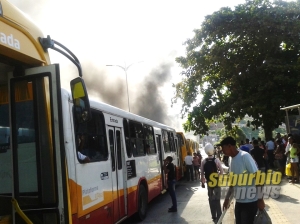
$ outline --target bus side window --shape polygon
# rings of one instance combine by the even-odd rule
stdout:
[[[162,135],[163,141],[164,151],[166,152],[170,152],[171,150],[170,151],[170,146],[168,136],[168,132],[166,130],[162,130]]]
[[[108,153],[105,128],[104,117],[102,113],[94,110],[92,110],[92,119],[86,123],[77,123],[78,129],[76,126],[75,130],[78,130],[76,134],[76,136],[84,136],[85,142],[84,140],[84,144],[78,144],[77,147],[77,151],[81,151],[81,153],[90,158],[91,162],[100,161],[106,161],[108,158]]]
[[[144,129],[145,143],[145,153],[150,154],[156,154],[155,144],[154,140],[154,136],[153,127],[147,125],[143,125]]]
[[[133,156],[143,156],[145,155],[144,148],[144,141],[143,128],[141,123],[132,121],[129,121],[130,136],[130,140],[133,154]]]
[[[132,149],[130,143],[130,139],[129,130],[128,123],[127,119],[123,119],[124,132],[125,138],[126,150],[128,158],[130,158],[132,155]]]
[[[110,150],[111,154],[112,166],[112,171],[115,171],[115,156],[114,151],[115,153],[114,146],[114,135],[113,130],[109,130],[109,136]]]
[[[173,133],[172,132],[168,132],[168,136],[170,151],[171,151],[175,152],[174,141]]]

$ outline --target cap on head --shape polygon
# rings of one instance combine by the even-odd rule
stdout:
[[[207,143],[204,148],[205,153],[208,155],[213,155],[214,153],[214,147],[211,143]]]
[[[243,144],[240,148],[240,150],[244,151],[249,153],[250,150],[248,149],[250,148],[244,145]]]
[[[235,147],[236,143],[236,140],[233,138],[229,136],[229,137],[224,138],[220,143],[220,144],[217,145],[219,146],[228,145],[231,144],[229,145],[234,145]]]

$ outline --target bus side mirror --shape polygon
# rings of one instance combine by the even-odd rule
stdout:
[[[70,82],[72,97],[74,105],[74,108],[75,118],[79,123],[83,123],[89,121],[91,118],[90,104],[84,81],[81,77],[77,77]]]

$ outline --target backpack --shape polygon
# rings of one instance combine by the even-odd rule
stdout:
[[[210,178],[209,178],[212,173],[218,173],[217,171],[217,167],[215,162],[215,158],[206,158],[206,161],[204,165],[204,169],[205,177],[208,182],[211,181]]]

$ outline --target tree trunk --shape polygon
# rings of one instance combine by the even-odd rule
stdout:
[[[270,127],[264,127],[265,139],[266,142],[270,140],[273,136],[272,135],[272,130],[274,130]]]

